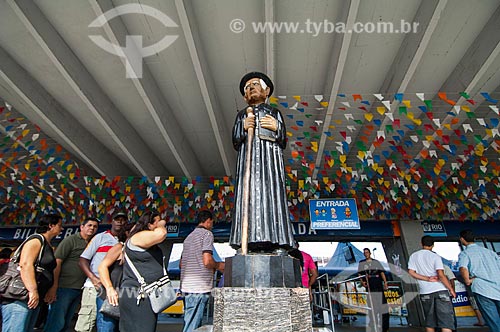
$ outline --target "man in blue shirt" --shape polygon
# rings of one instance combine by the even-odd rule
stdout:
[[[474,243],[474,233],[470,230],[463,230],[460,234],[460,241],[466,248],[459,254],[459,262],[460,272],[466,285],[470,286],[483,317],[492,332],[500,332],[500,257],[494,252]]]

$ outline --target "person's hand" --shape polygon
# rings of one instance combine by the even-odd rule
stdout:
[[[99,278],[95,276],[91,278],[91,281],[95,288],[98,292],[98,294],[102,286],[102,284]]]
[[[439,277],[437,276],[430,276],[429,278],[428,276],[428,281],[431,282],[437,282],[439,281]]]
[[[273,117],[269,115],[267,115],[259,121],[262,128],[268,129],[274,131],[274,132],[277,131],[278,127],[278,120]]]
[[[388,286],[387,282],[383,282],[383,286],[384,290],[388,290]]]
[[[450,293],[452,298],[456,298],[456,293],[453,289],[449,291],[451,292]]]
[[[161,219],[158,223],[159,226],[165,227],[166,225],[166,221],[163,219]]]
[[[28,303],[28,308],[30,309],[34,309],[38,306],[39,302],[39,295],[37,290],[33,290],[35,291],[29,291],[28,296],[29,294]]]
[[[57,292],[57,287],[52,286],[48,291],[46,295],[45,296],[44,301],[48,304],[50,304],[57,300],[56,294]]]
[[[255,116],[251,113],[247,115],[247,116],[244,120],[244,127],[245,131],[248,131],[249,128],[255,128]]]
[[[106,292],[108,301],[111,305],[116,306],[118,306],[118,294],[115,288],[111,287],[107,288],[106,287]]]

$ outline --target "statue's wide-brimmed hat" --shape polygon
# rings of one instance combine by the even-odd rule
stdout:
[[[273,92],[274,88],[273,82],[271,80],[266,74],[259,72],[250,72],[245,75],[242,78],[239,86],[242,97],[245,93],[244,88],[247,81],[253,78],[258,78],[263,80],[270,89],[269,97],[270,96],[271,96]]]

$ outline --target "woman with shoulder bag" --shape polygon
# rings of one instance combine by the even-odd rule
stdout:
[[[164,259],[162,251],[158,245],[166,239],[167,230],[165,229],[166,222],[160,218],[159,214],[154,212],[149,212],[142,215],[130,233],[129,239],[125,244],[125,254],[148,284],[161,278],[164,274]],[[153,311],[148,296],[138,298],[140,291],[140,284],[135,275],[132,269],[126,259],[123,269],[123,277],[121,286],[120,309],[120,331],[125,332],[134,332],[139,331],[143,332],[156,331],[158,314]]]
[[[28,297],[27,301],[17,300],[2,298],[2,332],[28,332],[32,331],[37,319],[40,301],[52,285],[54,277],[53,272],[57,264],[55,259],[53,250],[50,243],[53,238],[60,234],[62,230],[62,217],[55,214],[43,215],[40,220],[36,231],[38,234],[31,235],[24,243],[21,249],[19,261],[20,273],[21,278],[28,292]]]

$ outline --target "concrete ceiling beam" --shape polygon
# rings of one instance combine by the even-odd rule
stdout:
[[[9,5],[26,28],[76,94],[88,108],[91,113],[109,136],[119,148],[122,154],[121,159],[129,163],[140,175],[150,177],[156,175],[166,174],[166,170],[160,161],[145,143],[133,127],[125,118],[105,93],[100,89],[99,85],[81,62],[40,10],[34,2],[27,0],[6,0]]]
[[[130,174],[130,168],[112,153],[85,128],[56,100],[4,50],[0,47],[0,80],[3,80],[12,92],[13,100],[7,102],[16,106],[17,110],[33,122],[38,124],[44,132],[51,132],[58,136],[52,137],[59,142],[101,176],[112,176],[118,174]],[[25,104],[26,107],[18,107]],[[19,99],[19,103],[15,100]]]
[[[189,178],[202,174],[199,162],[192,148],[187,140],[175,116],[162,93],[149,68],[141,57],[142,65],[142,72],[140,77],[129,77],[137,91],[152,119],[159,131],[163,140],[170,150],[183,175]],[[102,27],[110,42],[115,45],[120,45],[120,40],[125,40],[130,35],[121,17],[117,17],[107,21]],[[114,4],[109,0],[88,1],[96,15],[100,16],[109,10],[115,8]],[[168,165],[173,162],[166,154],[162,154],[159,150],[156,155],[168,169],[174,167]],[[128,66],[128,60],[125,55],[119,57],[124,66]]]
[[[346,65],[349,49],[352,37],[352,34],[348,33],[342,34],[342,39],[341,43],[332,53],[333,54],[332,61],[330,68],[335,68],[334,70],[333,79],[329,93],[330,99],[323,123],[322,133],[328,132],[333,118],[334,106],[342,79],[344,69]],[[360,4],[360,0],[351,0],[347,9],[347,16],[344,22],[346,22],[346,30],[352,30],[357,16]],[[324,133],[319,142],[317,154],[315,162],[315,167],[312,178],[316,179],[321,164],[327,137]]]
[[[234,166],[236,163],[235,155],[231,144],[232,140],[221,110],[222,108],[219,104],[215,89],[215,85],[202,50],[198,30],[193,19],[188,19],[195,15],[187,15],[192,13],[190,3],[179,0],[175,0],[175,4],[179,16],[181,28],[182,28],[199,86],[215,139],[221,160],[223,164],[226,175],[232,175]]]

